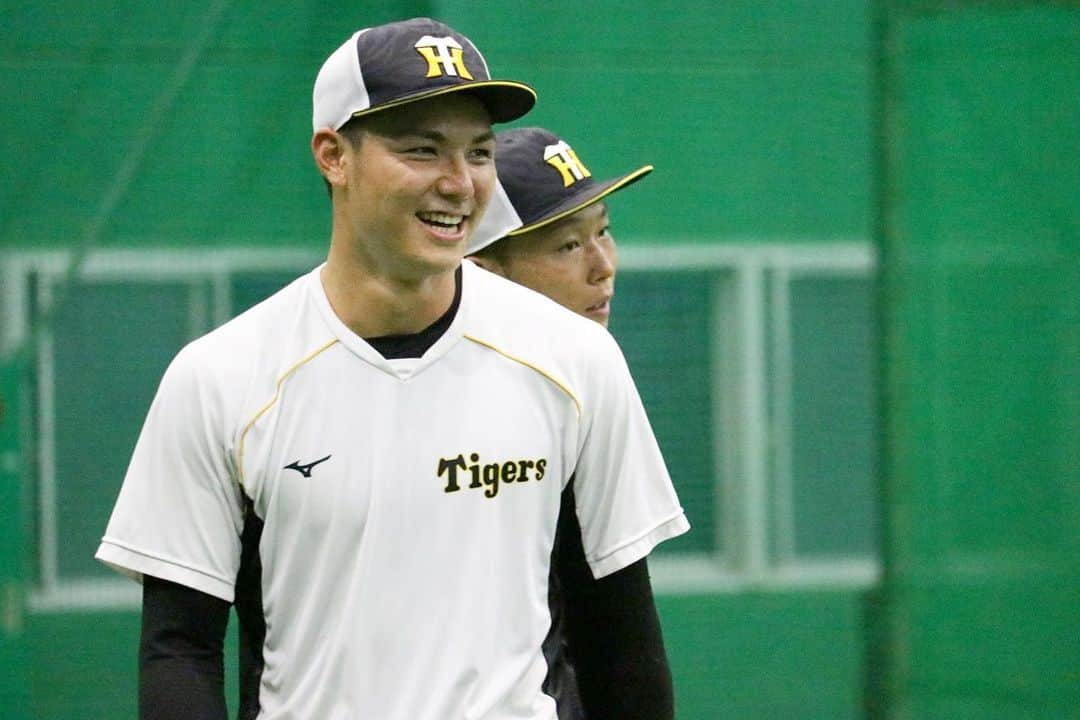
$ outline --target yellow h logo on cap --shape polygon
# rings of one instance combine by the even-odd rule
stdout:
[[[455,76],[470,80],[474,79],[464,64],[462,47],[453,37],[444,37],[424,36],[415,44],[415,48],[428,63],[428,69],[426,77],[431,78],[444,75]]]
[[[560,172],[564,183],[564,187],[569,187],[575,182],[591,176],[590,172],[580,160],[573,149],[564,141],[560,140],[557,144],[546,146],[544,153],[544,160]]]

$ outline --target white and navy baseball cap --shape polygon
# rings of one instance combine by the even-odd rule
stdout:
[[[607,180],[597,181],[569,143],[548,130],[536,126],[505,131],[497,134],[496,165],[500,184],[517,217],[518,226],[497,236],[481,235],[484,228],[479,228],[470,246],[474,252],[504,237],[520,235],[556,222],[639,180],[654,169],[652,165],[645,165],[625,174]]]
[[[494,122],[506,122],[520,117],[531,109],[536,99],[535,90],[521,82],[491,79],[487,64],[480,52],[468,38],[443,23],[427,18],[415,18],[360,30],[330,55],[318,73],[313,90],[313,131],[328,128],[338,130],[352,118],[450,92],[467,91],[476,96],[486,107]]]

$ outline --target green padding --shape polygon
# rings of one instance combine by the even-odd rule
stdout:
[[[114,573],[93,560],[93,554],[103,533],[136,440],[164,369],[192,332],[188,306],[191,288],[186,282],[152,283],[133,279],[123,284],[82,284],[72,290],[67,303],[57,312],[52,329],[54,351],[57,522],[60,552],[57,561],[60,578],[115,577]]]
[[[610,328],[623,350],[640,392],[682,503],[687,510],[693,529],[690,533],[662,545],[660,551],[717,551],[715,507],[716,477],[712,455],[714,425],[711,390],[711,274],[702,271],[656,272],[624,272],[619,275]]]
[[[886,399],[886,584],[895,716],[935,720],[1054,720],[1079,717],[1080,655],[1077,613],[1080,604],[1078,460],[1080,453],[1080,243],[1077,239],[1080,127],[1080,9],[1072,3],[940,3],[937,10],[894,8],[889,59],[889,157],[883,239]]]
[[[871,278],[808,275],[793,278],[790,286],[792,481],[794,520],[793,550],[798,558],[876,556],[876,414],[875,381],[877,354]]]
[[[748,720],[863,720],[861,692],[862,671],[861,596],[854,592],[794,592],[773,594],[660,596],[657,600],[676,688],[677,716],[689,720],[743,719]]]
[[[139,612],[64,613],[34,615],[28,629],[31,652],[30,686],[33,696],[33,720],[119,720],[137,717],[137,662],[140,622]],[[234,717],[238,701],[237,676],[238,671],[236,622],[234,615],[230,619],[225,648],[225,694],[230,710],[229,717]]]
[[[26,530],[23,473],[26,461],[22,436],[25,380],[26,376],[22,366],[0,363],[0,505],[5,515],[0,524],[0,667],[5,669],[0,675],[0,712],[6,718],[21,720],[29,718],[28,711],[29,690],[26,680],[26,658],[25,569],[26,563],[24,535]]]

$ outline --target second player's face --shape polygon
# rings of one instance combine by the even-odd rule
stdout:
[[[350,163],[343,212],[359,253],[378,272],[401,277],[419,277],[455,268],[462,258],[466,244],[487,205],[495,185],[494,142],[489,114],[477,99],[461,92],[413,103],[372,116]]]
[[[610,232],[607,209],[605,203],[596,203],[556,223],[499,242],[509,243],[495,270],[509,279],[538,291],[574,311],[607,327],[610,313],[610,302],[613,295],[617,258],[615,242]]]

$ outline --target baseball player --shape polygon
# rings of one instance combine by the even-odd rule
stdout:
[[[508,130],[497,134],[496,164],[500,181],[521,224],[502,238],[486,238],[481,232],[474,238],[472,259],[486,269],[546,295],[567,308],[607,326],[614,289],[617,255],[605,197],[639,180],[654,169],[650,164],[605,182],[595,180],[572,146],[545,128],[532,127]]]
[[[579,668],[583,696],[600,717],[672,717],[671,685],[643,560],[655,545],[689,529],[622,354],[604,329],[462,259],[474,232],[498,238],[513,228],[513,212],[500,205],[491,124],[521,117],[536,97],[523,83],[491,79],[484,59],[467,37],[436,21],[420,18],[360,30],[328,57],[314,82],[312,147],[315,164],[331,188],[331,236],[327,261],[260,304],[184,348],[168,367],[152,404],[96,557],[143,582],[143,623],[140,647],[140,717],[160,719],[225,718],[221,650],[230,604],[241,619],[242,718],[436,720],[464,718],[554,720],[557,700],[545,690],[549,668],[543,645],[551,622],[548,583],[561,498],[572,477],[581,556],[590,576],[581,589],[596,646]]]
[[[484,237],[483,231],[474,235],[472,260],[486,269],[546,295],[566,307],[607,327],[614,290],[617,256],[615,241],[611,233],[606,196],[639,180],[654,169],[649,164],[606,182],[596,180],[573,147],[547,129],[534,127],[506,130],[497,134],[496,166],[501,184],[521,225],[501,238]],[[550,592],[553,624],[547,642],[549,661],[549,686],[557,700],[560,720],[583,720],[591,716],[583,705],[577,677],[581,673],[585,679],[595,676],[573,659],[575,655],[587,657],[587,650],[568,644],[568,638],[587,643],[588,626],[581,626],[579,589],[589,585],[589,575],[579,549],[580,530],[573,512],[574,502],[572,486],[565,491],[557,530]]]

